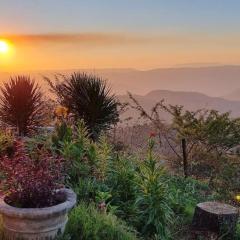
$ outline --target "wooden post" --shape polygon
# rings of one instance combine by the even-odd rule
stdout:
[[[184,175],[186,179],[188,176],[188,165],[187,156],[186,143],[186,139],[182,139],[182,145],[183,161],[183,165]]]

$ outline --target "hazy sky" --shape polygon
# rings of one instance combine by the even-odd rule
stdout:
[[[0,55],[0,71],[19,70],[85,68],[122,68],[126,67],[144,69],[190,64],[240,64],[240,34],[239,30],[240,22],[240,0],[234,0],[98,0],[0,0],[0,37],[9,40],[12,46],[10,54]]]

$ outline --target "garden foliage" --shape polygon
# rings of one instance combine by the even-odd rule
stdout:
[[[64,200],[58,193],[57,190],[61,187],[64,182],[64,177],[63,173],[64,163],[62,158],[46,151],[43,148],[37,149],[38,153],[34,155],[34,159],[30,157],[22,141],[17,141],[15,144],[15,151],[14,155],[10,157],[6,155],[0,157],[0,173],[2,177],[1,186],[2,191],[6,192],[6,196],[5,200],[9,204],[17,207],[30,208],[47,207],[55,205]]]
[[[68,235],[73,239],[84,240],[99,240],[103,239],[114,240],[118,239],[119,240],[135,240],[137,239],[136,235],[133,230],[130,228],[115,216],[109,213],[107,214],[101,213],[97,210],[93,204],[88,205],[84,203],[80,203],[71,213],[69,218],[69,222],[65,234]]]
[[[156,131],[148,136],[148,149],[144,155],[130,154],[122,149],[111,145],[109,137],[105,131],[118,121],[117,103],[104,81],[96,76],[75,73],[67,77],[61,76],[62,83],[57,79],[55,83],[48,81],[52,89],[57,95],[58,100],[62,105],[55,111],[56,119],[54,131],[50,134],[41,134],[20,141],[15,139],[13,135],[5,131],[0,132],[0,164],[1,190],[6,193],[6,202],[17,207],[48,207],[59,203],[64,199],[58,193],[59,187],[72,187],[78,199],[76,208],[71,212],[65,234],[56,239],[61,240],[87,240],[108,239],[131,240],[136,239],[157,240],[186,239],[196,204],[203,201],[214,200],[230,201],[233,205],[238,203],[234,196],[240,191],[239,184],[239,154],[231,152],[240,143],[240,120],[231,118],[229,113],[222,114],[212,110],[187,111],[180,106],[165,105],[163,101],[157,104],[150,115],[132,97],[134,108],[140,112],[141,116],[150,120]],[[41,95],[38,89],[30,79],[19,77],[13,80],[2,89],[4,97],[15,104],[9,93],[19,95],[22,91],[22,84],[29,85],[31,98],[27,104],[34,103],[33,99],[40,102],[36,107],[41,113]],[[36,119],[30,122],[26,120],[12,124],[17,127],[20,135],[28,134],[37,123]],[[171,151],[175,157],[165,156],[167,161],[161,161],[161,154],[156,154],[155,150],[157,142],[162,147],[168,145]],[[186,157],[189,173],[185,178],[181,174],[183,159],[181,141],[186,140]],[[172,117],[172,124],[166,124],[162,123],[158,110],[167,111]],[[21,97],[21,102],[25,107],[26,99]],[[14,111],[5,114],[19,113]]]

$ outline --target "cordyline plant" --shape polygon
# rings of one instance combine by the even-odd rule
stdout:
[[[34,80],[27,76],[17,76],[12,78],[1,87],[0,106],[0,115],[1,121],[12,127],[16,128],[19,136],[25,136],[35,128],[43,123],[45,116],[43,94],[38,84],[35,83]]]
[[[53,206],[64,200],[63,198],[57,190],[61,188],[64,180],[63,169],[63,159],[57,156],[54,156],[46,150],[40,149],[39,150],[37,157],[31,158],[26,151],[23,142],[19,141],[15,143],[16,152],[13,157],[3,156],[0,159],[0,175],[2,179],[0,187],[5,194],[6,195],[5,200],[8,204],[16,207],[27,208],[36,208]]]
[[[68,109],[70,113],[72,113],[76,121],[83,119],[89,131],[91,139],[95,140],[99,137],[101,132],[109,129],[113,125],[117,123],[119,119],[118,106],[118,102],[116,98],[112,93],[106,81],[100,77],[94,75],[83,73],[74,73],[69,76],[59,75],[55,76],[55,82],[45,76],[45,79],[48,83],[52,92],[57,96],[57,100],[60,104]]]

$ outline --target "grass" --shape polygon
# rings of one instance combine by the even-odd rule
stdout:
[[[71,239],[86,240],[98,240],[102,239],[115,240],[137,240],[134,232],[115,216],[109,213],[110,214],[101,213],[97,210],[93,204],[88,205],[82,202],[72,211],[69,217],[69,221],[66,230],[65,235],[71,237]]]

